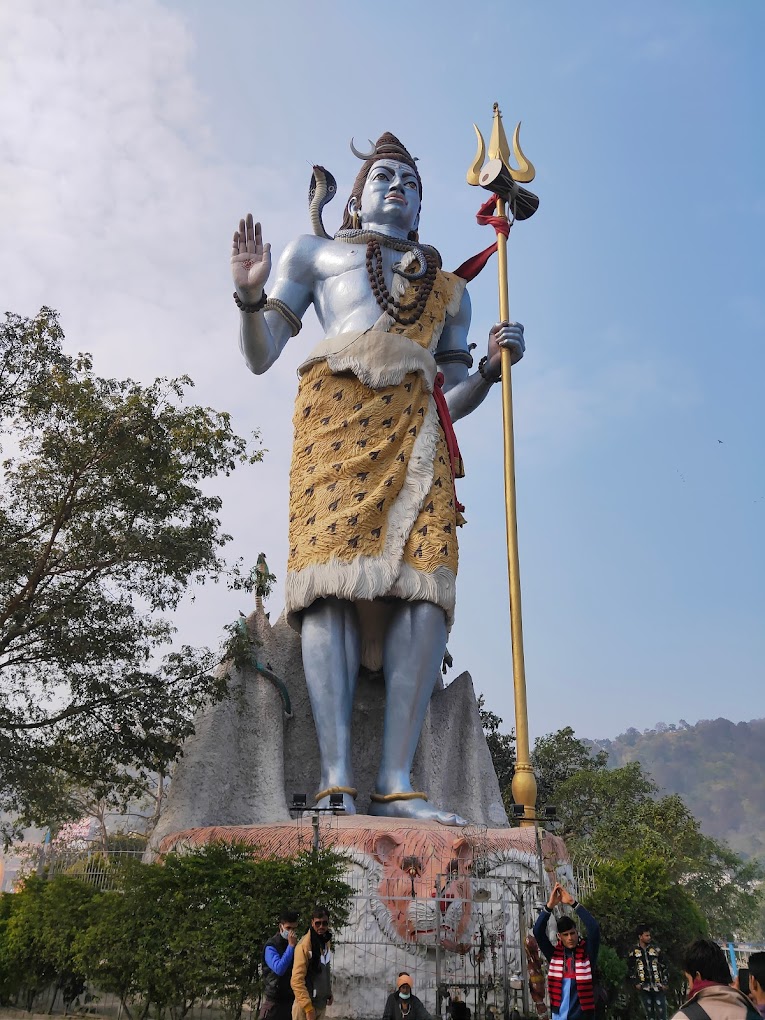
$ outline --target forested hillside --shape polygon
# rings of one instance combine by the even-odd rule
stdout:
[[[677,725],[660,723],[654,729],[641,732],[633,728],[613,740],[592,741],[595,748],[606,750],[609,756],[609,767],[618,767],[637,760],[664,791],[681,795],[707,835],[724,840],[738,852],[765,860],[765,718],[736,724],[720,717],[715,720],[704,720],[692,726],[682,720]]]

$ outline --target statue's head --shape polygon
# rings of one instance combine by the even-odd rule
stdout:
[[[372,149],[365,153],[360,153],[352,146],[354,153],[364,160],[347,203],[341,229],[351,228],[354,224],[354,212],[358,216],[362,224],[372,218],[378,222],[387,218],[399,225],[407,227],[410,238],[416,241],[422,195],[422,183],[415,160],[394,134],[386,132],[378,140]],[[403,203],[388,194],[400,191],[402,191]]]

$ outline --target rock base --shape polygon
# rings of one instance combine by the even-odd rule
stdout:
[[[199,827],[257,825],[288,821],[293,793],[306,793],[309,805],[319,786],[319,752],[302,664],[300,638],[282,615],[274,627],[261,609],[246,620],[258,662],[285,681],[292,712],[288,718],[278,687],[251,667],[233,673],[229,698],[201,713],[176,767],[165,810],[151,840],[155,849],[168,834]],[[470,675],[464,672],[444,689],[440,676],[425,720],[412,771],[413,788],[427,791],[431,803],[442,810],[453,811],[472,822],[495,828],[508,824],[482,725]],[[363,674],[359,679],[353,714],[353,759],[358,813],[368,811],[381,752],[384,687],[383,679]]]

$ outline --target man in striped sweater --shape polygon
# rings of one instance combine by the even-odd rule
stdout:
[[[593,974],[597,962],[600,940],[600,929],[597,921],[560,883],[556,883],[545,906],[541,911],[534,925],[533,933],[543,954],[549,962],[548,983],[552,1015],[555,1020],[593,1020],[595,1009],[595,992]],[[575,923],[568,915],[557,918],[557,944],[553,945],[548,936],[547,929],[554,907],[561,904],[571,906],[584,925],[587,935],[581,938]]]

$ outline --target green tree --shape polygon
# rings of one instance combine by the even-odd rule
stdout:
[[[631,854],[641,854],[663,862],[670,880],[687,893],[702,910],[714,937],[748,936],[756,931],[761,899],[755,885],[763,873],[756,862],[745,862],[725,844],[704,835],[698,823],[680,797],[673,795],[661,797],[655,783],[645,774],[639,763],[633,762],[618,769],[597,771],[581,770],[560,785],[558,795],[564,837],[572,854],[613,862],[629,859]]]
[[[55,978],[55,969],[43,947],[44,911],[43,897],[46,886],[46,882],[33,876],[26,881],[22,890],[13,894],[4,894],[4,898],[13,895],[15,899],[5,928],[3,954],[8,970],[12,976],[11,995],[23,1004],[27,1010],[31,1010],[35,997],[46,989]]]
[[[124,1004],[133,997],[140,1001],[139,1016],[146,1016],[150,1007],[180,1020],[200,998],[214,998],[223,1003],[227,1017],[239,1018],[244,1002],[258,997],[261,986],[260,956],[263,944],[276,930],[280,910],[287,905],[299,910],[307,929],[312,906],[319,900],[327,906],[336,927],[346,923],[352,889],[341,879],[346,859],[332,850],[301,854],[296,858],[253,858],[253,847],[213,843],[195,854],[167,856],[161,864],[128,866],[122,892],[103,895],[95,923],[78,938],[78,952],[82,967],[99,987],[120,995]]]
[[[572,727],[564,727],[558,731],[536,738],[531,756],[531,761],[537,780],[537,795],[539,804],[557,804],[559,787],[571,776],[581,771],[590,771],[597,772],[606,769],[608,761],[608,753],[602,750],[593,755],[590,748],[586,742],[577,738]]]
[[[485,707],[484,695],[480,695],[478,699],[478,706],[482,725],[498,781],[502,798],[507,809],[512,802],[511,783],[515,769],[516,761],[515,736],[514,731],[508,734],[500,731],[503,719]]]
[[[0,439],[8,457],[2,464],[0,496],[0,682],[7,695],[0,707],[0,808],[33,822],[48,823],[77,815],[69,794],[86,788],[94,798],[124,799],[144,787],[148,772],[163,772],[191,731],[193,714],[203,703],[224,693],[226,680],[211,676],[216,657],[206,649],[177,648],[166,654],[174,629],[165,614],[172,613],[190,583],[218,577],[227,569],[220,552],[230,537],[222,533],[218,516],[221,500],[210,494],[205,481],[261,457],[231,430],[228,414],[182,402],[190,379],[156,380],[150,385],[96,376],[88,355],[66,356],[56,313],[44,308],[33,320],[7,314],[0,328]],[[234,585],[253,584],[234,566]]]
[[[18,899],[14,894],[4,893],[0,895],[0,1006],[6,1006],[11,1004],[17,992],[17,971],[9,950],[8,937],[8,925],[14,909],[14,905],[18,903]]]
[[[666,954],[670,973],[670,995],[680,1000],[682,984],[681,962],[683,949],[691,940],[708,935],[706,920],[690,893],[673,879],[666,862],[641,850],[632,850],[615,859],[600,862],[595,869],[596,889],[585,898],[585,905],[600,922],[603,944],[599,965],[607,976],[610,998],[615,996],[618,981],[624,982],[627,969],[623,962],[627,952],[636,941],[635,929],[638,924],[648,924],[656,942]],[[643,1012],[633,987],[621,984],[626,993],[627,1015],[638,1016]],[[603,953],[609,946],[616,960]]]
[[[586,907],[597,917],[602,929],[603,940],[614,948],[620,957],[624,957],[636,941],[635,928],[640,923],[648,924],[656,941],[675,964],[679,965],[683,948],[693,939],[707,936],[708,929],[704,916],[688,891],[675,881],[666,862],[660,858],[637,849],[625,853],[617,859],[600,862],[595,869],[596,884],[594,892],[586,897]]]
[[[605,990],[609,1004],[615,1003],[619,996],[623,992],[628,971],[627,964],[610,945],[600,944],[597,967],[599,975],[599,982]]]
[[[31,875],[17,893],[4,895],[3,901],[11,901],[5,909],[7,920],[0,930],[0,957],[10,978],[4,994],[21,1000],[27,1009],[31,1009],[36,998],[48,989],[51,995],[50,1008],[60,992],[67,1008],[84,989],[85,974],[77,958],[75,944],[79,933],[89,925],[95,891],[92,886],[68,877],[58,877],[49,881]]]

